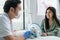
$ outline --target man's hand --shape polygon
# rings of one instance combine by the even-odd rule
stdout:
[[[22,36],[21,36],[16,40],[24,40],[26,39]]]

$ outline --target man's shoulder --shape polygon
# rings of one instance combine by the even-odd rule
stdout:
[[[0,21],[4,21],[2,20],[6,21],[9,21],[9,19],[6,15],[2,13],[1,15],[0,13]]]

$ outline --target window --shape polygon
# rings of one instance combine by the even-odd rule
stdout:
[[[59,15],[59,0],[37,0],[38,9],[38,13],[36,14],[41,15],[45,15],[45,11],[47,7],[51,6],[55,7],[57,11],[57,15]]]
[[[6,0],[0,0],[0,15],[3,11],[3,7]]]
[[[30,11],[30,0],[21,0],[22,2],[22,10],[20,15],[21,15],[19,19],[14,19],[13,21],[13,25],[14,29],[19,30],[26,29],[28,25],[32,23]]]

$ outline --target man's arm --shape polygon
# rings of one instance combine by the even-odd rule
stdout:
[[[4,37],[5,40],[24,40],[24,37],[20,36],[22,37],[19,37],[19,38],[11,35],[9,36]]]
[[[0,33],[0,37],[5,39],[6,40],[24,40],[24,37],[18,37],[20,38],[15,37],[13,33],[11,31],[10,23],[6,17],[4,16],[2,17],[0,17],[0,31],[1,29]]]
[[[12,36],[7,36],[3,38],[6,40],[16,40],[16,38],[15,37],[11,35]]]

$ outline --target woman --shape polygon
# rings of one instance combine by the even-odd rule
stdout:
[[[44,20],[43,20],[41,24],[42,30],[42,35],[45,36],[57,36],[58,32],[58,27],[60,27],[60,25],[56,15],[56,9],[53,7],[49,7],[46,9],[45,18]]]

